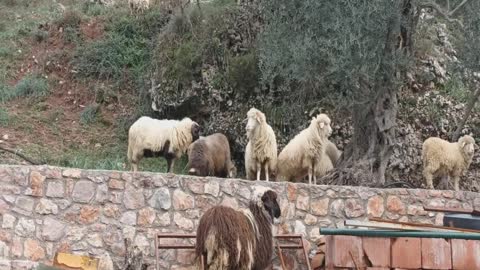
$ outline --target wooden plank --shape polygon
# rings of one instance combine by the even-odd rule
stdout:
[[[379,218],[374,218],[373,217],[369,218],[370,221],[383,222],[388,223],[405,225],[419,227],[435,229],[444,229],[456,231],[461,232],[465,232],[480,233],[480,230],[475,230],[459,228],[450,227],[444,226],[440,226],[428,224],[413,223],[407,222],[403,222],[388,220],[383,219]]]
[[[480,216],[480,211],[472,210],[461,209],[453,208],[432,207],[431,207],[425,206],[423,207],[425,211],[441,212],[458,213],[470,214],[473,216]]]
[[[445,231],[454,232],[457,230],[447,229],[440,229],[438,228],[434,229],[422,227],[413,226],[400,224],[388,223],[384,222],[370,221],[347,220],[346,221],[345,219],[344,224],[344,225],[348,226],[363,227],[372,228],[387,229],[402,230],[423,231]]]
[[[98,258],[93,258],[86,256],[72,254],[66,253],[57,253],[54,259],[54,266],[58,267],[62,269],[67,269],[90,270],[97,270],[98,262]]]

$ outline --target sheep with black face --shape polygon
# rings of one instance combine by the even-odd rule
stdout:
[[[243,209],[239,211],[225,206],[215,206],[205,212],[200,221],[197,229],[196,246],[196,251],[197,259],[204,255],[204,269],[227,270],[238,270],[264,269],[270,264],[273,253],[273,239],[272,226],[274,218],[280,218],[281,212],[277,199],[277,195],[273,190],[268,190],[260,194],[261,198],[255,198],[251,200],[247,209]]]

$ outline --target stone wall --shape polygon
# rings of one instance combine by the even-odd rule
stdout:
[[[132,239],[135,244],[145,250],[150,262],[154,264],[154,239],[157,232],[194,233],[203,212],[214,205],[221,204],[237,207],[244,207],[253,192],[261,190],[265,186],[271,187],[278,192],[282,209],[282,223],[274,230],[279,233],[303,233],[312,245],[319,234],[319,227],[326,226],[331,227],[342,226],[345,218],[366,220],[368,215],[395,220],[441,224],[443,214],[423,211],[422,205],[480,209],[480,197],[477,193],[463,192],[392,189],[383,190],[360,187],[320,186],[310,187],[304,184],[256,182],[230,179],[202,178],[168,174],[138,173],[70,169],[42,166],[0,166],[0,269],[27,269],[39,262],[50,262],[57,251],[63,251],[100,256],[107,250],[118,266],[122,265],[125,252],[124,238]],[[162,258],[159,269],[189,269],[193,258],[191,251],[179,251],[167,250],[159,252]],[[301,269],[302,262],[298,253],[292,252],[286,255],[290,269]]]

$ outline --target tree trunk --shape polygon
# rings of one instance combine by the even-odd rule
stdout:
[[[387,36],[382,62],[373,85],[366,83],[360,83],[361,92],[372,97],[366,104],[355,104],[352,110],[354,133],[350,142],[346,147],[336,169],[324,178],[328,183],[347,185],[383,186],[385,182],[385,173],[392,152],[395,139],[395,130],[398,104],[397,94],[401,88],[395,81],[404,77],[406,72],[400,72],[392,63],[395,53],[411,54],[413,41],[413,34],[415,22],[414,9],[411,4],[411,0],[404,0],[397,18],[392,18]]]
[[[452,137],[452,141],[457,141],[460,136],[462,130],[472,111],[476,103],[480,97],[480,89],[479,87],[473,95],[472,100],[471,98],[465,110],[465,113],[463,118],[458,125],[457,128]]]

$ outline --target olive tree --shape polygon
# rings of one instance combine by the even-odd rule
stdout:
[[[480,1],[458,0],[338,0],[263,0],[262,9],[266,23],[260,44],[260,64],[263,82],[271,89],[276,89],[278,97],[283,98],[287,107],[292,109],[304,106],[309,102],[328,96],[336,97],[337,105],[350,110],[353,122],[354,133],[334,171],[324,178],[328,183],[381,185],[385,184],[385,173],[395,140],[395,132],[398,103],[397,94],[405,85],[406,71],[412,66],[415,46],[414,39],[421,9],[431,9],[439,17],[465,31],[465,43],[462,60],[468,60],[470,70],[479,71],[479,24]]]
[[[397,110],[397,94],[404,83],[406,71],[411,64],[414,28],[418,15],[414,0],[263,0],[263,10],[266,22],[260,46],[260,66],[264,83],[270,87],[280,89],[287,102],[293,100],[300,103],[326,95],[335,95],[345,102],[338,104],[351,110],[354,132],[352,139],[345,149],[339,164],[330,178],[338,184],[366,184],[374,179],[379,184],[383,184],[385,172],[394,145]]]

